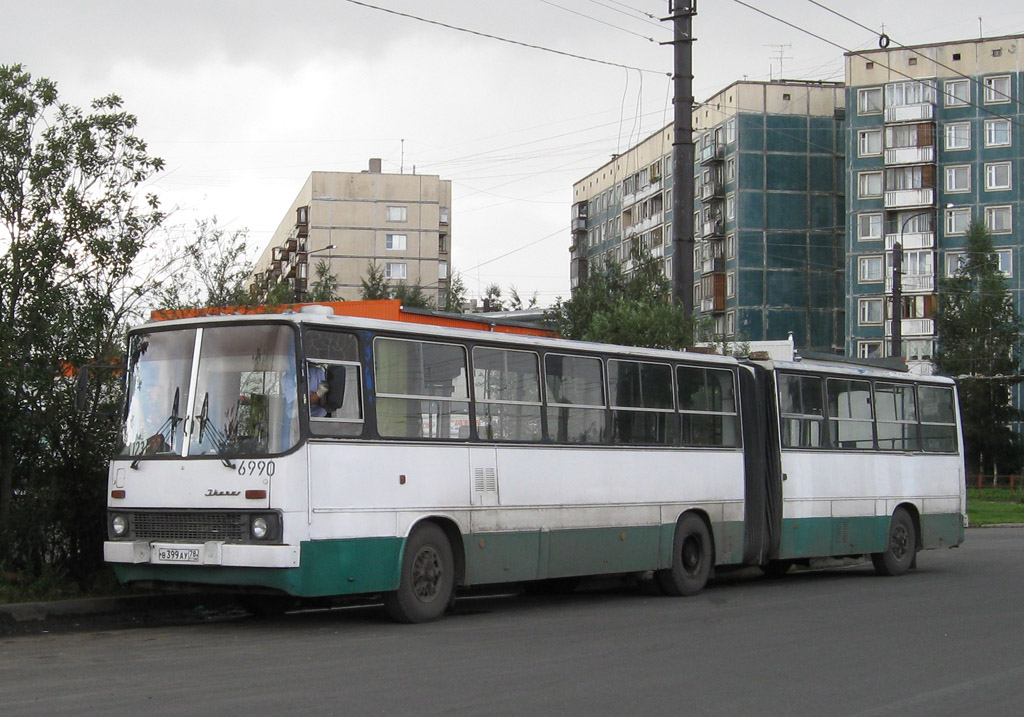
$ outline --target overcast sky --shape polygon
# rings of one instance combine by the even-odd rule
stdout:
[[[382,157],[385,170],[436,174],[453,181],[452,268],[462,273],[472,296],[493,282],[538,296],[542,306],[568,294],[569,224],[572,183],[671,120],[670,80],[672,56],[669,25],[652,20],[667,15],[667,0],[373,0],[369,4],[476,31],[638,69],[629,70],[485,38],[339,0],[0,0],[0,64],[21,63],[34,75],[56,80],[64,101],[83,106],[96,97],[116,92],[139,119],[138,133],[168,166],[145,190],[157,192],[180,224],[215,215],[223,227],[247,229],[256,249],[262,249],[311,171],[362,171],[370,157]],[[831,45],[764,16],[732,0],[704,0],[695,19],[694,89],[698,102],[738,79],[764,80],[781,75],[786,78],[842,80],[842,49],[877,48],[877,37],[805,0],[749,0],[752,4],[835,43]],[[1024,4],[1017,0],[821,0],[863,24],[886,32],[895,43],[912,44],[978,37],[980,24],[985,36],[1024,33]]]

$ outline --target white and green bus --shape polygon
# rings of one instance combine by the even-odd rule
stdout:
[[[297,598],[380,594],[391,617],[403,622],[427,621],[442,615],[459,587],[653,571],[657,583],[672,596],[698,593],[717,567],[753,565],[774,573],[821,558],[870,556],[879,574],[897,575],[913,567],[918,549],[956,546],[963,540],[966,517],[964,465],[956,386],[950,379],[827,361],[759,361],[341,316],[317,306],[308,312],[195,318],[149,323],[130,332],[123,448],[110,464],[106,558],[122,581],[169,586],[218,586],[269,607]]]

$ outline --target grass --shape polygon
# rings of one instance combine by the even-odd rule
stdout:
[[[973,527],[1005,523],[1024,523],[1024,491],[1020,488],[1011,489],[1007,488],[968,488],[967,493],[967,505],[969,524]]]
[[[132,589],[120,586],[110,569],[103,568],[94,574],[82,585],[68,577],[47,571],[42,576],[32,577],[7,571],[0,570],[0,604],[27,602],[43,602],[75,598],[130,594]]]

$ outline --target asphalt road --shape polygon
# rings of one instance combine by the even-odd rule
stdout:
[[[294,613],[271,620],[235,616],[210,622],[126,629],[83,625],[76,631],[0,637],[0,713],[5,714],[368,714],[775,714],[908,715],[1019,714],[1024,703],[1024,528],[971,530],[961,549],[921,553],[917,570],[901,578],[876,578],[870,566],[798,573],[776,581],[746,576],[719,579],[697,598],[659,598],[642,589],[607,587],[567,596],[505,596],[459,599],[455,614],[433,624],[406,627],[389,623],[380,608],[364,607]]]

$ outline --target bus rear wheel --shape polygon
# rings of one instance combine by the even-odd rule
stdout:
[[[875,553],[871,555],[872,562],[877,574],[884,576],[897,576],[906,573],[914,562],[916,554],[917,538],[914,522],[907,510],[901,507],[895,510],[890,521],[886,549],[880,553]]]
[[[705,586],[711,571],[713,556],[711,537],[707,527],[703,520],[694,513],[683,514],[676,527],[673,544],[672,563],[670,568],[656,571],[655,576],[660,587],[667,594],[673,596],[691,596],[700,592]]]
[[[395,621],[405,623],[420,623],[434,620],[443,615],[454,595],[454,559],[449,541],[441,528],[434,524],[430,523],[417,527],[407,540],[402,562],[399,586],[397,590],[384,594],[384,606],[389,616]]]

